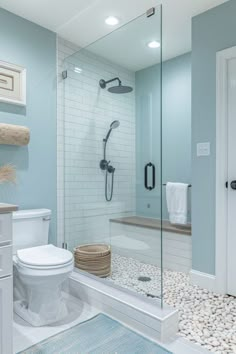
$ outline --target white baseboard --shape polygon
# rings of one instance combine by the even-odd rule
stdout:
[[[190,272],[190,280],[191,284],[196,285],[204,289],[206,289],[213,292],[217,292],[216,276],[198,271],[192,269]]]

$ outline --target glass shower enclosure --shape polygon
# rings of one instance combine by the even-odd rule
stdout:
[[[64,81],[64,120],[63,124],[64,168],[64,245],[75,254],[75,270],[85,272],[89,276],[94,276],[111,285],[152,298],[162,299],[162,165],[161,154],[162,144],[161,129],[162,117],[161,104],[162,82],[162,19],[161,6],[157,6],[139,17],[108,34],[85,48],[79,49],[65,59],[63,71]]]

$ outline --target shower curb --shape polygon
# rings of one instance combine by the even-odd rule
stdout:
[[[123,291],[113,286],[105,284],[105,282],[93,278],[84,274],[74,271],[70,277],[69,282],[69,293],[105,313],[121,321],[136,331],[141,333],[154,340],[158,340],[162,342],[170,342],[171,338],[175,339],[178,329],[178,311],[167,305],[161,308],[156,300],[146,298],[142,298],[126,290]]]

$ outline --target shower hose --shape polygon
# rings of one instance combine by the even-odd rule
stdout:
[[[112,174],[111,188],[110,192],[110,196],[108,198],[108,172],[109,174],[108,170],[106,170],[105,185],[105,195],[106,201],[110,202],[112,200],[113,194],[114,177],[114,171],[111,172]]]

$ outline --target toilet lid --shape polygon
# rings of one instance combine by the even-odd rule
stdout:
[[[41,246],[30,248],[18,250],[16,256],[20,262],[30,266],[44,267],[59,266],[71,262],[73,258],[73,256],[71,252],[67,250],[56,247],[52,245],[44,245],[46,246]]]

